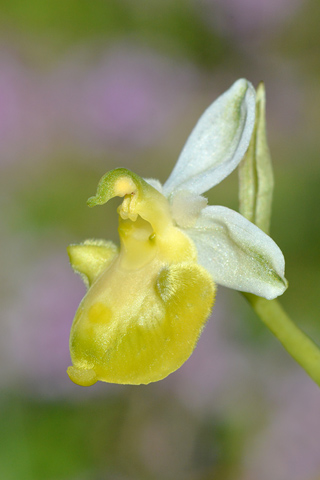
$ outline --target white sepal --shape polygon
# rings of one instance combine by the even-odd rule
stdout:
[[[184,230],[196,244],[199,263],[203,265],[212,276],[214,281],[221,285],[238,290],[252,293],[270,299],[275,298],[283,293],[287,287],[287,282],[284,276],[284,258],[282,252],[273,240],[256,226],[247,220],[241,214],[222,206],[209,206],[203,210],[194,227]]]
[[[168,196],[174,191],[183,189],[199,195],[205,192],[220,182],[236,168],[247,150],[253,130],[255,117],[255,92],[250,82],[244,79],[240,79],[227,91],[216,100],[202,115],[188,139],[172,172],[163,187],[164,194]]]

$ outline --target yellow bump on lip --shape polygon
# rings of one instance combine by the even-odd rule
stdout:
[[[70,379],[76,384],[82,386],[90,386],[96,383],[98,379],[94,370],[95,369],[90,369],[78,368],[74,366],[69,366],[67,370],[67,373]]]
[[[88,318],[91,323],[99,323],[107,325],[108,321],[111,317],[111,310],[105,305],[100,302],[96,302],[98,303],[93,304],[89,310],[88,314]]]

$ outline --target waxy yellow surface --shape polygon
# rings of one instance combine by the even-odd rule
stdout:
[[[75,271],[81,275],[88,286],[88,290],[77,311],[70,333],[70,352],[73,365],[68,368],[68,375],[73,382],[87,387],[98,381],[125,384],[145,384],[162,379],[180,367],[190,356],[213,306],[215,287],[208,272],[197,263],[196,249],[192,241],[175,224],[172,218],[168,200],[159,192],[140,177],[125,169],[116,169],[106,174],[100,181],[96,196],[87,200],[90,206],[104,203],[115,196],[125,197],[118,209],[119,221],[120,251],[112,242],[89,240],[79,245],[71,245],[68,249],[70,261]]]

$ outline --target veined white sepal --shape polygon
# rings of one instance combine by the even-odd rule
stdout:
[[[168,196],[181,189],[200,195],[219,183],[237,167],[244,155],[248,147],[254,126],[255,114],[255,91],[251,83],[244,79],[240,79],[227,91],[222,95],[203,113],[187,141],[173,170],[163,187],[164,194]]]
[[[235,211],[222,206],[209,206],[204,209],[193,228],[185,229],[185,231],[194,242],[197,248],[199,263],[207,269],[216,283],[234,289],[247,292],[270,299],[275,298],[283,294],[287,287],[287,282],[284,276],[284,268],[285,264],[283,255],[280,249],[272,239],[256,226]]]

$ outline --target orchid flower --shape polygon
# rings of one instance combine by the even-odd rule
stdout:
[[[127,169],[119,168],[106,173],[99,182],[96,195],[88,199],[88,206],[102,205],[115,196],[124,197],[118,209],[119,221],[120,249],[111,242],[100,240],[88,240],[81,244],[69,246],[68,251],[72,268],[83,277],[88,290],[78,309],[71,329],[70,350],[73,365],[67,369],[72,382],[88,387],[98,381],[126,384],[145,384],[162,379],[180,367],[191,355],[213,306],[217,284],[273,300],[285,291],[287,283],[284,277],[284,258],[281,251],[272,239],[255,225],[238,213],[223,206],[207,206],[207,199],[201,195],[218,184],[237,167],[248,149],[255,123],[255,90],[248,81],[240,79],[211,105],[201,117],[190,136],[170,176],[163,186],[156,180],[145,180]]]

